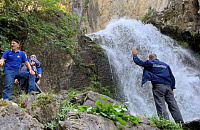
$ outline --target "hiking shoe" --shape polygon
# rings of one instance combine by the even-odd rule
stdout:
[[[28,94],[32,95],[36,95],[40,93],[36,91],[35,91],[33,91]]]

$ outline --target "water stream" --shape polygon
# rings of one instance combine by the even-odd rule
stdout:
[[[138,57],[144,61],[148,59],[148,55],[151,53],[157,54],[158,59],[166,63],[170,66],[175,77],[176,81],[175,97],[185,122],[196,119],[200,119],[200,78],[199,61],[195,59],[193,55],[190,51],[185,49],[177,44],[174,40],[166,36],[161,34],[157,28],[150,24],[144,24],[139,21],[131,19],[120,19],[112,21],[107,25],[105,29],[89,35],[88,36],[98,43],[107,53],[112,70],[113,74],[117,80],[117,86],[124,97],[123,98],[124,100],[129,102],[128,107],[132,114],[137,114],[150,116],[156,114],[156,109],[154,103],[152,92],[152,87],[150,82],[145,83],[141,88],[141,82],[142,72],[143,68],[135,64],[132,59],[132,48],[136,47],[138,51]]]

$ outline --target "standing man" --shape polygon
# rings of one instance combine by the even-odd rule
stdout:
[[[3,68],[4,76],[4,82],[5,84],[2,96],[4,100],[9,100],[11,92],[12,84],[15,78],[17,79],[24,78],[28,79],[29,82],[28,93],[33,94],[34,94],[35,86],[35,73],[31,68],[31,67],[26,58],[24,52],[19,50],[19,45],[20,45],[19,41],[14,39],[14,41],[13,39],[10,46],[11,48],[11,50],[7,50],[4,52],[2,57],[0,61],[0,67],[2,67],[5,60],[4,70]],[[20,67],[21,63],[25,63],[27,67],[29,70],[29,72],[24,71],[20,71]]]
[[[163,117],[169,120],[169,116],[166,109],[165,102],[169,105],[168,106],[170,112],[176,123],[183,123],[182,115],[181,114],[175,99],[173,89],[175,89],[175,79],[169,66],[163,62],[159,61],[157,58],[156,54],[150,54],[149,56],[149,60],[147,60],[144,62],[137,57],[138,52],[137,52],[136,48],[133,48],[132,50],[133,58],[134,62],[138,65],[144,67],[142,79],[142,86],[145,82],[150,81],[151,81],[153,87],[152,89],[155,103],[157,111],[157,113],[159,117]]]

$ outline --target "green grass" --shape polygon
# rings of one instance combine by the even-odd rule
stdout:
[[[149,117],[150,124],[151,126],[155,126],[162,130],[183,130],[182,125],[178,123],[172,122],[174,121],[167,120],[164,118],[160,118],[156,117],[156,115],[151,116],[153,117]]]

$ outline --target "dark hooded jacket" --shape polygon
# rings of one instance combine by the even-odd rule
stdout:
[[[166,63],[162,62],[157,59],[151,60],[147,60],[144,62],[138,58],[136,54],[134,54],[133,57],[134,62],[138,65],[144,67],[142,79],[142,86],[145,82],[150,81],[151,81],[153,85],[154,84],[158,83],[168,85],[170,86],[172,90],[175,89],[175,79],[170,68]]]

